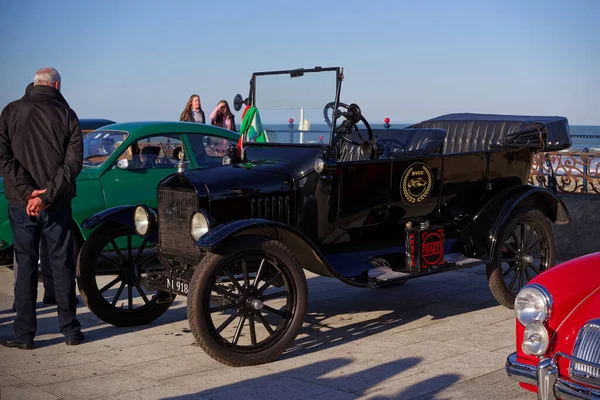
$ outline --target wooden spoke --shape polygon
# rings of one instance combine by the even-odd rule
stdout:
[[[254,347],[257,343],[256,334],[254,318],[251,314],[249,317],[249,326],[251,339],[251,343]]]
[[[261,297],[261,300],[264,301],[275,299],[283,296],[287,296],[288,292],[287,290],[283,290],[285,291],[281,291],[265,295]]]
[[[263,314],[258,313],[257,315],[256,313],[257,318],[258,318],[265,328],[269,333],[271,336],[274,332],[274,331],[269,324],[262,315]]]
[[[265,260],[266,259],[262,259],[255,277],[253,284],[253,285],[256,289],[258,284],[262,278],[263,271]]]
[[[227,310],[235,307],[236,304],[234,303],[229,303],[227,304],[222,305],[214,307],[213,307],[209,309],[210,313],[218,312]]]
[[[116,304],[120,297],[125,285],[125,282],[121,282],[121,284],[114,298],[113,297],[112,305],[113,307],[117,305]]]
[[[100,289],[100,293],[103,293],[112,287],[118,282],[122,279],[119,277],[117,277],[106,285]]]
[[[261,294],[277,279],[282,275],[280,271],[279,271],[257,291]]]
[[[239,293],[243,293],[245,291],[244,290],[240,285],[228,268],[224,268],[223,272],[224,272],[234,286],[235,286]]]
[[[149,304],[149,301],[145,293],[141,287],[137,282],[135,285],[139,293],[143,300],[144,300],[145,304]]]
[[[240,322],[239,322],[234,335],[232,342],[233,344],[237,344],[239,340],[241,334],[246,318],[247,317],[243,316],[240,318]]]
[[[115,239],[111,240],[111,243],[116,253],[121,261],[121,264],[125,264],[125,260],[119,248],[116,244],[114,240]]]
[[[219,333],[229,325],[233,320],[239,316],[240,312],[239,310],[236,310],[236,312],[229,316],[216,330],[217,333]]]
[[[283,318],[285,318],[287,314],[287,312],[286,311],[278,310],[266,305],[263,305],[263,310],[277,315]]]

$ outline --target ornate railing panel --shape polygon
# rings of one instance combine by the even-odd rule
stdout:
[[[551,163],[556,177],[558,192],[562,193],[583,194],[600,194],[600,152],[588,151],[585,150],[581,151],[557,152],[545,153],[536,153],[533,157],[529,181],[530,184],[543,187],[548,187],[548,175]]]

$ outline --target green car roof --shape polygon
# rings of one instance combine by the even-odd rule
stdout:
[[[165,121],[137,121],[135,122],[127,122],[111,124],[98,129],[97,131],[116,130],[129,132],[130,136],[135,137],[143,135],[162,134],[170,132],[175,133],[201,133],[236,140],[239,138],[239,134],[235,132],[219,127],[193,122]]]

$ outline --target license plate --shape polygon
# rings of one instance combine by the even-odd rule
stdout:
[[[182,294],[188,294],[190,285],[189,281],[183,280],[182,279],[166,277],[165,280],[165,286],[169,289],[175,292]]]

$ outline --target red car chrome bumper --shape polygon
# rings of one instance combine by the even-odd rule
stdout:
[[[507,359],[505,368],[509,377],[519,382],[537,386],[538,390],[538,399],[543,400],[559,399],[572,400],[582,399],[589,400],[600,400],[600,388],[592,388],[560,378],[558,368],[556,362],[557,357],[562,356],[580,362],[586,362],[560,353],[556,354],[554,358],[543,359],[535,366],[518,362],[516,353],[512,353]]]

